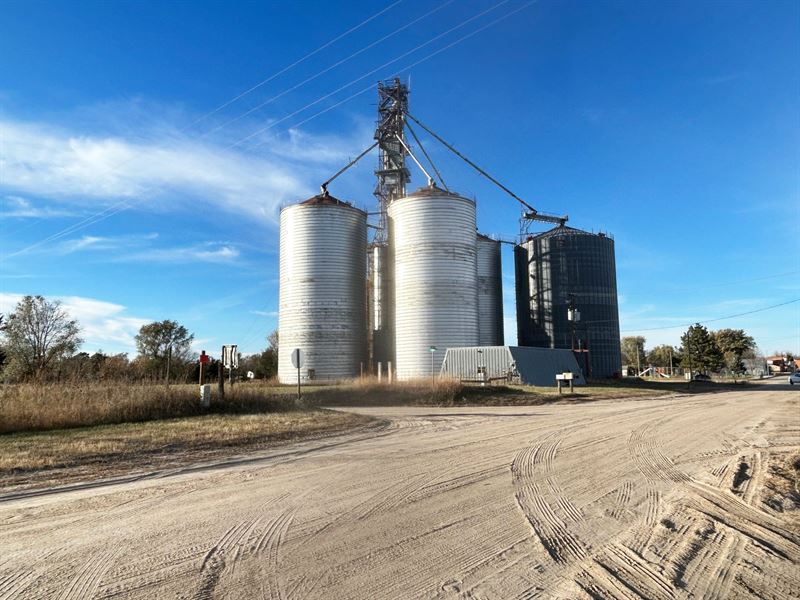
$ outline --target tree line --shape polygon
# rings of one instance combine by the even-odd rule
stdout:
[[[741,329],[722,329],[710,332],[705,326],[698,323],[691,326],[681,337],[680,346],[659,345],[649,350],[645,349],[646,339],[642,336],[630,336],[621,338],[622,361],[624,365],[638,366],[643,369],[650,366],[661,368],[680,367],[696,372],[707,373],[727,372],[733,375],[743,375],[746,371],[745,360],[759,358],[758,352],[754,339]]]
[[[68,314],[59,301],[50,301],[41,296],[25,296],[8,316],[0,315],[0,380],[7,382],[43,382],[89,380],[142,381],[186,383],[199,381],[198,355],[191,348],[194,336],[186,327],[173,320],[165,320],[142,325],[135,337],[137,355],[130,359],[127,353],[107,354],[100,350],[91,354],[80,350],[83,341],[80,324]],[[240,360],[238,374],[243,375],[251,370],[258,379],[269,379],[277,375],[278,340],[277,331],[267,337],[268,347],[262,352],[245,356]],[[213,358],[206,366],[206,380],[214,381],[219,371],[219,361]]]

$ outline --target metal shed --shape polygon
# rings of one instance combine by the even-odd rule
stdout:
[[[532,347],[497,346],[485,347],[456,347],[447,349],[440,373],[444,376],[473,381],[504,379],[514,382],[538,386],[556,386],[555,376],[560,373],[571,372],[575,375],[574,384],[585,385],[585,381],[574,355],[570,350]]]

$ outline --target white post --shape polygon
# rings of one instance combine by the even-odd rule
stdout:
[[[202,408],[210,408],[211,392],[211,384],[204,384],[200,386],[200,404]]]
[[[377,364],[377,370],[378,382],[382,382],[382,366],[383,368],[382,362],[379,361]]]
[[[388,383],[391,384],[393,380],[392,366],[392,362],[388,360],[387,365],[387,375]]]

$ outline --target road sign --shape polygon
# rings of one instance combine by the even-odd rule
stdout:
[[[294,367],[298,369],[302,367],[304,360],[304,354],[302,350],[297,348],[292,351],[291,356],[291,360]]]
[[[239,356],[237,351],[238,345],[224,345],[222,348],[222,359],[224,367],[230,369],[234,369],[238,368],[239,364]]]
[[[200,355],[199,357],[199,361],[201,364],[205,364],[209,362],[210,359],[209,354],[208,356],[204,350],[202,350]]]

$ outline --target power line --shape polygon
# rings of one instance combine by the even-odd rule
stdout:
[[[202,121],[224,109],[252,92],[275,79],[340,40],[359,29],[381,15],[385,13],[405,0],[396,0],[396,1],[331,40],[265,79],[209,112],[199,117],[186,127],[190,127],[201,121]]]
[[[445,36],[496,9],[510,1],[511,0],[501,0],[501,1],[487,9],[463,21],[457,25],[437,35],[377,67],[341,86],[335,90],[322,96],[280,119],[252,133],[229,145],[226,149],[231,149],[271,129],[282,122],[310,108],[343,90],[348,88],[413,53],[431,44]],[[251,147],[251,149],[258,147],[265,142],[261,142]],[[527,4],[531,4],[536,0],[532,0]]]
[[[320,71],[300,82],[290,87],[239,115],[204,133],[203,136],[208,135],[233,123],[259,110],[286,95],[296,90],[355,57],[405,30],[422,20],[444,8],[456,0],[446,0],[445,2],[390,33],[374,41],[355,52]]]
[[[620,333],[651,331],[690,327],[696,324],[705,324],[762,312],[770,310],[798,302],[800,302],[800,298],[799,298],[759,309],[748,311],[741,313],[699,321],[696,321],[692,323],[679,325],[659,327],[635,329],[624,330]],[[599,321],[595,322],[589,321],[588,324],[599,323]]]
[[[538,0],[531,0],[518,8],[494,20],[489,23],[433,52],[418,60],[396,71],[395,74],[398,75],[428,60],[492,26],[535,3]],[[294,129],[304,124],[357,97],[374,89],[374,84],[370,83],[370,85],[312,115],[311,116],[292,125],[289,129]],[[263,142],[250,148],[255,148],[263,144]]]

